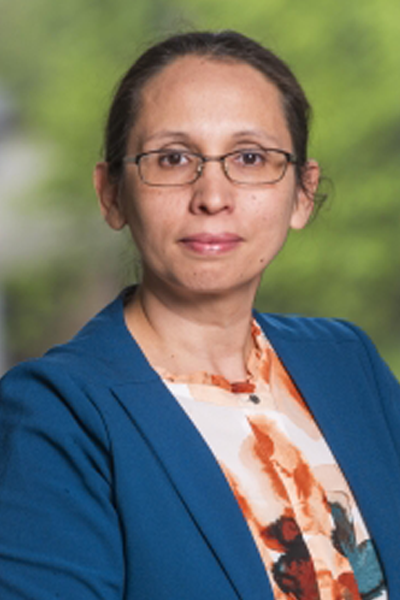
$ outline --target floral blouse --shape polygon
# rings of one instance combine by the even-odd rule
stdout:
[[[223,377],[201,372],[186,376],[171,374],[162,369],[157,370],[167,386],[198,429],[221,467],[242,511],[266,569],[276,600],[359,600],[387,599],[387,593],[383,573],[373,544],[348,484],[309,409],[271,346],[254,321],[252,328],[254,347],[247,364],[248,376],[245,382],[230,383]]]

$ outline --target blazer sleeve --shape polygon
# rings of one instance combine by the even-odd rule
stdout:
[[[53,600],[57,598],[72,600],[115,600],[123,598],[124,579],[122,542],[117,513],[113,502],[112,475],[106,425],[101,415],[82,389],[61,369],[46,367],[40,360],[15,368],[0,383],[0,599],[5,600]]]

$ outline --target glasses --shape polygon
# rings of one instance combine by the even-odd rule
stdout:
[[[205,156],[201,154],[187,151],[172,149],[157,150],[141,153],[135,156],[126,156],[123,162],[137,164],[140,178],[146,185],[163,187],[191,185],[199,179],[207,162],[219,162],[227,178],[233,183],[247,185],[273,184],[278,182],[284,177],[289,164],[296,164],[297,160],[293,154],[280,149],[270,148],[250,148],[233,151],[220,156]]]

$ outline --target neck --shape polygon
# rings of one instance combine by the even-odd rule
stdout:
[[[163,287],[161,292],[143,283],[126,309],[125,313],[127,325],[152,366],[165,369],[175,374],[187,374],[199,371],[205,371],[223,376],[230,381],[237,381],[245,378],[247,374],[246,367],[247,359],[253,344],[251,334],[251,315],[254,293],[250,294],[248,289],[244,290],[239,289],[228,294],[193,294],[184,296]]]

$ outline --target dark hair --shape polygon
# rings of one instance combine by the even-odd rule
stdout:
[[[141,92],[147,81],[178,58],[190,55],[202,56],[217,60],[230,60],[246,63],[264,74],[281,92],[284,110],[292,140],[294,151],[297,158],[296,171],[298,182],[304,186],[304,166],[307,161],[307,151],[311,108],[303,90],[289,67],[271,51],[255,41],[239,33],[230,30],[218,32],[192,32],[175,35],[151,47],[140,56],[123,77],[117,89],[109,114],[105,132],[105,160],[109,163],[109,176],[117,182],[121,177],[128,136],[140,109]]]

